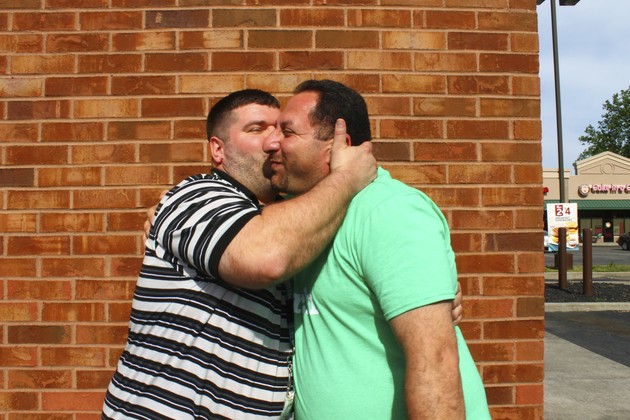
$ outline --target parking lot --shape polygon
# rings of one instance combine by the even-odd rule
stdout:
[[[593,265],[606,265],[610,264],[623,265],[630,265],[630,251],[624,251],[616,244],[608,244],[604,245],[594,245],[592,249],[593,251]],[[573,264],[583,266],[583,253],[582,248],[577,252],[570,252],[573,256]],[[545,254],[545,265],[553,268],[555,255],[549,252]]]

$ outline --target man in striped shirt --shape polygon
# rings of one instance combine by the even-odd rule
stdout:
[[[244,90],[229,95],[218,102],[209,113],[207,123],[212,169],[211,173],[192,176],[168,192],[157,207],[133,301],[128,340],[106,394],[102,418],[184,419],[188,418],[243,419],[278,418],[283,411],[289,380],[288,358],[291,350],[288,315],[290,311],[286,284],[276,284],[290,277],[311,262],[333,237],[353,196],[376,177],[376,165],[369,142],[359,147],[346,146],[344,132],[338,132],[330,154],[330,174],[309,192],[291,200],[281,201],[261,172],[266,155],[262,149],[263,140],[274,130],[279,111],[279,102],[268,93],[257,90]]]

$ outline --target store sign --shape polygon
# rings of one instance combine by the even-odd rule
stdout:
[[[578,188],[578,193],[580,196],[585,197],[590,193],[597,194],[630,194],[630,184],[594,184],[590,185],[586,184],[581,184]]]
[[[577,203],[557,203],[555,204],[547,204],[547,220],[549,240],[548,246],[550,251],[557,251],[559,242],[559,229],[563,227],[566,229],[566,250],[575,251],[579,249],[578,215],[577,208]]]

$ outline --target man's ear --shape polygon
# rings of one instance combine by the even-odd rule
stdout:
[[[211,160],[216,167],[220,166],[224,162],[225,156],[225,146],[223,140],[215,136],[213,136],[209,139]]]

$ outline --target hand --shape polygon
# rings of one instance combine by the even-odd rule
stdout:
[[[146,212],[147,218],[144,223],[144,229],[142,238],[145,243],[148,238],[149,234],[155,215],[157,204],[148,208]],[[160,200],[165,196],[168,190],[163,190],[160,195]]]
[[[461,322],[463,313],[463,307],[462,305],[463,297],[460,283],[458,281],[458,285],[457,292],[455,298],[452,303],[451,317],[453,321],[453,325],[456,326]]]
[[[372,153],[372,145],[370,141],[365,142],[358,146],[351,146],[347,144],[346,124],[343,119],[337,119],[335,126],[335,133],[331,149],[330,165],[331,173],[340,172],[346,172],[357,193],[376,178],[377,163],[375,158]]]

